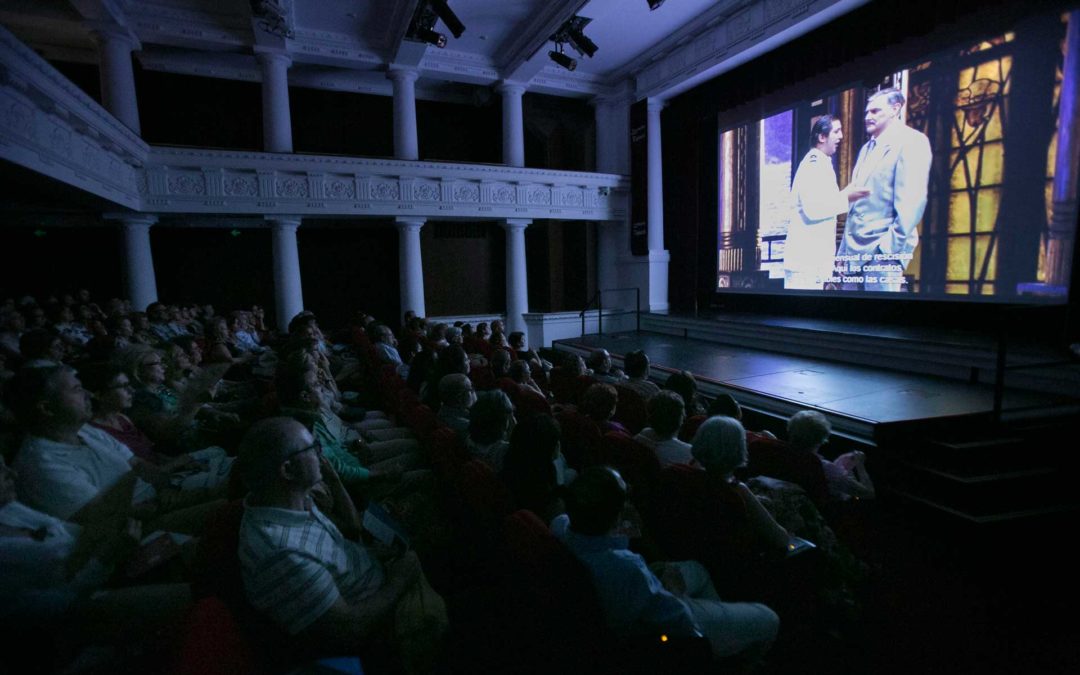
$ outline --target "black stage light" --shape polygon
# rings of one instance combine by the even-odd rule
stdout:
[[[665,0],[648,0],[649,10],[655,10],[663,4]]]
[[[445,35],[437,32],[429,28],[419,28],[416,32],[416,37],[423,41],[433,45],[439,48],[445,48],[447,44],[447,39]]]
[[[446,26],[456,38],[460,38],[465,29],[464,25],[450,8],[446,0],[429,0],[429,4]]]
[[[561,45],[557,45],[557,50],[553,50],[549,51],[549,58],[557,64],[570,71],[574,71],[577,65],[577,61],[561,51]]]

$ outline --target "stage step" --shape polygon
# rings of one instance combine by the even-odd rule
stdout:
[[[1080,496],[1074,489],[1077,461],[1073,450],[1063,446],[1061,440],[1076,428],[1076,418],[1064,423],[1056,420],[997,429],[990,425],[964,429],[960,425],[944,437],[939,434],[925,436],[915,433],[906,436],[890,434],[880,439],[869,467],[878,482],[895,496],[973,523],[997,523],[1038,518],[1052,514],[1080,510]]]

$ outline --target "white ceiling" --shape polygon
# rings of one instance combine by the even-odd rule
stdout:
[[[418,0],[279,0],[292,9],[288,20],[294,35],[289,40],[267,34],[252,20],[249,0],[0,0],[0,23],[47,58],[96,62],[97,56],[89,32],[98,24],[117,24],[129,30],[142,43],[138,57],[146,68],[241,79],[257,79],[259,71],[251,52],[255,47],[285,50],[294,58],[289,78],[300,85],[386,93],[390,91],[382,73],[392,64],[419,68],[418,95],[461,88],[462,84],[488,86],[503,80],[519,82],[536,91],[565,96],[585,97],[634,90],[634,75],[751,4],[770,4],[797,14],[811,5],[843,4],[832,0],[667,0],[658,10],[650,11],[646,0],[448,0],[467,30],[455,40],[440,20],[435,29],[447,34],[449,45],[443,50],[402,39]],[[584,31],[600,48],[593,58],[578,57],[577,71],[571,73],[553,65],[547,56],[552,31],[573,14],[593,19]]]

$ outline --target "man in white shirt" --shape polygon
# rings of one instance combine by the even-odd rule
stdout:
[[[785,289],[821,290],[833,274],[836,245],[836,216],[848,210],[850,202],[867,196],[870,192],[866,188],[849,185],[843,190],[839,189],[832,160],[844,136],[840,120],[828,114],[816,118],[811,130],[811,148],[800,163],[793,180],[791,191],[795,212],[789,225],[784,250]]]

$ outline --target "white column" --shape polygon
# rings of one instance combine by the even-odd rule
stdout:
[[[647,104],[647,198],[649,287],[648,302],[650,311],[666,311],[668,307],[668,270],[670,255],[664,248],[662,145],[661,144],[661,111],[664,106],[664,102],[649,98]]]
[[[267,218],[272,226],[273,273],[276,317],[279,330],[285,332],[291,319],[303,310],[303,303],[300,266],[296,233],[302,219],[298,216],[276,216]]]
[[[528,293],[527,276],[525,230],[532,220],[524,219],[506,219],[502,224],[506,232],[506,332],[525,331],[526,327],[523,315],[528,312]]]
[[[619,106],[607,100],[598,98],[591,101],[594,108],[596,135],[596,171],[603,173],[619,173],[618,158],[618,150],[619,134],[626,131],[618,123],[617,115],[621,111],[627,113],[625,106]],[[597,267],[598,275],[598,289],[602,291],[619,287],[618,264],[620,258],[629,254],[628,243],[619,237],[624,232],[620,221],[603,221],[598,223]]]
[[[125,277],[127,296],[136,311],[145,311],[147,306],[158,300],[156,281],[150,238],[150,229],[157,221],[157,216],[144,214],[114,214],[104,216],[109,220],[119,221],[123,234]]]
[[[399,235],[399,267],[401,315],[410,310],[420,317],[426,316],[420,231],[427,219],[421,218],[399,218],[395,219]]]
[[[257,52],[262,72],[262,102],[264,150],[268,152],[291,153],[293,149],[288,83],[288,70],[292,62],[291,57],[284,52]]]
[[[419,156],[416,117],[415,92],[415,83],[418,77],[418,71],[414,69],[400,68],[391,68],[387,75],[393,82],[394,149],[395,159],[417,160]]]
[[[524,167],[525,163],[522,98],[525,87],[519,84],[503,83],[498,88],[502,101],[502,147],[503,163],[509,166]]]
[[[100,82],[103,105],[115,117],[137,134],[141,133],[132,60],[132,51],[141,48],[137,40],[127,31],[117,26],[99,27],[93,33],[99,49],[100,63]]]

